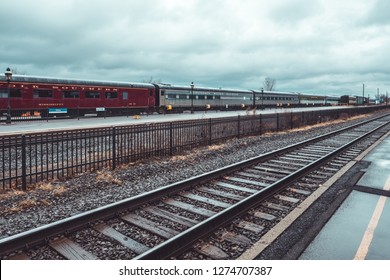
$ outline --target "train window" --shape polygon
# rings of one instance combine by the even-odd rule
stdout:
[[[116,92],[105,92],[105,95],[106,99],[113,99],[118,98],[118,93]]]
[[[123,100],[127,100],[128,98],[128,92],[123,92],[122,95]]]
[[[21,90],[19,89],[10,89],[10,98],[21,98],[22,96]],[[8,98],[8,89],[0,89],[0,98]]]
[[[35,89],[37,90],[33,90],[33,97],[36,98],[52,98],[53,96],[53,91],[51,90],[39,90]]]
[[[100,92],[96,91],[86,91],[85,94],[85,98],[89,98],[94,99],[100,98]]]
[[[200,95],[199,94],[198,99],[203,100],[205,99],[205,96],[204,95]]]
[[[8,89],[0,89],[0,98],[8,98]]]
[[[22,93],[21,89],[11,89],[10,92],[10,97],[13,98],[20,98],[22,97]]]
[[[62,94],[63,94],[63,98],[79,98],[80,94],[80,92],[78,91],[63,91]]]

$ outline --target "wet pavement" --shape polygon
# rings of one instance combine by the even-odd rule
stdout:
[[[387,137],[384,141],[363,158],[363,160],[369,162],[368,168],[361,170],[364,174],[357,183],[355,188],[313,241],[306,249],[299,259],[306,260],[351,260],[355,259],[378,260],[390,260],[390,147],[390,137]]]

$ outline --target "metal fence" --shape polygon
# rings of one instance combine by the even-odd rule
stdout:
[[[339,110],[333,110],[298,112],[288,112],[276,114],[263,114],[214,119],[207,119],[111,127],[91,129],[57,131],[53,132],[32,133],[21,135],[0,136],[0,183],[3,189],[10,188],[20,188],[25,191],[28,184],[55,179],[65,179],[81,173],[106,168],[114,169],[119,165],[158,156],[171,156],[200,146],[211,145],[227,139],[258,135],[268,132],[285,130],[355,115],[368,113],[381,108],[375,107],[365,107],[363,108],[351,108]]]

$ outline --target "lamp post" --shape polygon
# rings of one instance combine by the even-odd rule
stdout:
[[[262,102],[262,111],[264,108],[264,90],[265,89],[261,88]]]
[[[193,103],[194,96],[193,93],[194,88],[194,84],[192,81],[190,87],[191,85],[191,114],[195,113],[194,112]]]
[[[7,67],[5,74],[6,79],[8,84],[8,97],[7,110],[6,123],[9,124],[11,123],[11,116],[10,99],[10,84],[12,77],[12,72],[9,67],[8,69]]]
[[[252,106],[254,111],[256,108],[256,104],[255,100],[256,102],[255,97],[255,92],[256,91],[252,90],[253,96],[253,103]]]
[[[381,89],[377,88],[377,93],[376,100],[380,100],[380,90]]]

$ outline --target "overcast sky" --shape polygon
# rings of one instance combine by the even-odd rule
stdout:
[[[151,79],[178,85],[189,85],[192,81],[199,86],[252,89],[261,89],[266,76],[276,79],[276,90],[336,94],[362,94],[363,83],[367,94],[376,94],[378,87],[381,93],[390,92],[390,0],[382,0],[181,0],[11,0],[0,3],[0,70],[10,67],[21,73],[32,75],[87,79],[141,82]]]

